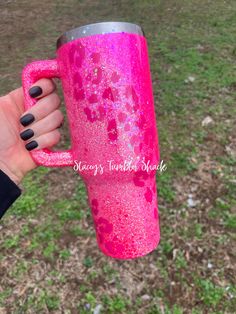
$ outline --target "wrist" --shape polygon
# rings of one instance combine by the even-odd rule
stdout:
[[[24,176],[22,172],[21,174],[21,171],[13,169],[9,169],[11,168],[5,163],[6,162],[0,161],[0,169],[12,180],[15,184],[19,185],[19,184],[22,180]]]

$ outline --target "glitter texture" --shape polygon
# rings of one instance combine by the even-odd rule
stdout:
[[[29,86],[41,77],[61,77],[70,128],[72,145],[72,149],[64,152],[52,152],[46,149],[39,151],[31,152],[33,158],[38,164],[46,166],[72,166],[74,160],[81,161],[90,165],[103,165],[104,172],[95,176],[93,170],[79,171],[86,185],[99,247],[105,254],[114,258],[127,259],[143,256],[155,249],[159,242],[160,237],[155,176],[155,171],[148,171],[142,170],[142,161],[154,166],[159,163],[158,140],[155,117],[151,77],[148,56],[147,42],[144,36],[122,32],[100,34],[80,38],[63,45],[57,50],[57,60],[40,61],[34,62],[24,68],[23,80],[26,108],[31,107],[35,102],[28,94]],[[126,161],[130,161],[138,166],[138,171],[111,171],[109,164],[122,164]]]

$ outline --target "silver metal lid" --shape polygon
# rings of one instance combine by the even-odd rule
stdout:
[[[61,47],[62,45],[79,38],[98,34],[113,33],[122,32],[138,34],[144,36],[145,36],[143,29],[138,25],[132,23],[124,22],[116,22],[113,21],[109,22],[103,22],[90,24],[82,26],[79,27],[68,31],[63,34],[58,38],[57,43],[57,49]]]

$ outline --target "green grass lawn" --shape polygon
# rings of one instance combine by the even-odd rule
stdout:
[[[84,185],[72,169],[53,169],[39,168],[26,176],[23,183],[23,195],[8,212],[0,224],[0,313],[114,313],[167,314],[194,313],[235,313],[236,305],[236,235],[236,125],[236,2],[232,0],[224,1],[214,0],[175,0],[85,1],[68,0],[62,1],[40,1],[40,9],[37,0],[18,3],[9,1],[0,5],[1,26],[4,31],[1,36],[0,87],[1,95],[20,85],[20,75],[22,67],[33,59],[53,58],[56,39],[64,31],[76,26],[97,21],[114,20],[128,21],[140,24],[144,28],[148,43],[153,83],[161,153],[161,157],[167,165],[167,170],[157,177],[162,238],[158,249],[147,256],[133,261],[114,260],[103,255],[97,247],[91,214],[87,204]],[[60,147],[67,147],[70,143],[66,126]],[[204,125],[206,117],[212,118],[210,124]]]

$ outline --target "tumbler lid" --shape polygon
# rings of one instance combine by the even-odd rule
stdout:
[[[101,34],[112,33],[116,33],[120,32],[137,34],[142,36],[146,36],[145,35],[143,30],[139,25],[127,22],[117,22],[111,21],[109,22],[102,22],[90,24],[78,27],[74,29],[72,29],[66,32],[59,37],[57,41],[57,49],[61,47],[62,45],[79,38],[86,37],[92,35]]]

